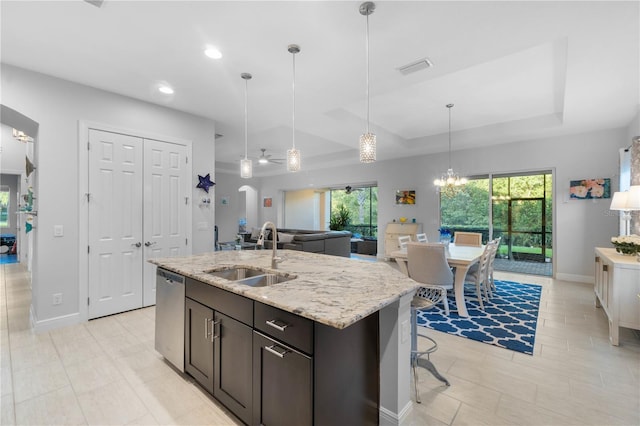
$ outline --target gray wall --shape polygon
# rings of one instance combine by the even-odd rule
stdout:
[[[555,170],[554,193],[555,221],[555,265],[557,278],[577,281],[590,282],[593,276],[593,249],[597,246],[610,246],[610,237],[617,235],[618,217],[609,211],[610,200],[569,200],[569,180],[584,178],[610,177],[616,191],[618,179],[618,149],[629,144],[627,137],[629,129],[622,128],[487,147],[483,149],[455,151],[452,160],[454,169],[466,175],[531,171],[536,170]],[[260,188],[261,194],[277,194],[281,198],[281,190],[330,187],[363,182],[377,182],[379,189],[378,217],[379,235],[383,235],[385,224],[402,216],[413,218],[422,223],[429,239],[435,240],[439,223],[439,209],[438,196],[431,182],[444,171],[447,161],[447,153],[417,157],[315,171],[300,171],[293,180],[291,174],[262,178]],[[416,189],[417,201],[416,206],[396,206],[394,199],[396,189]],[[278,212],[269,212],[267,217],[263,208],[261,220],[278,219]],[[383,253],[383,238],[378,238],[378,253]],[[280,200],[274,199],[274,206],[280,206]]]
[[[78,187],[79,120],[97,122],[115,127],[192,141],[193,190],[192,197],[198,197],[197,174],[215,173],[214,121],[88,87],[3,64],[1,85],[4,104],[30,117],[40,124],[36,147],[38,190],[38,204],[37,231],[35,236],[32,280],[33,290],[33,311],[36,327],[59,320],[68,323],[74,321],[79,312],[79,287],[87,285],[86,277],[79,277],[78,225],[81,195]],[[192,213],[193,228],[209,228],[191,230],[193,253],[209,251],[213,246],[214,205],[203,211],[194,202]],[[65,230],[64,238],[53,238],[53,224],[63,225]],[[63,303],[54,307],[51,302],[53,293],[63,293]]]

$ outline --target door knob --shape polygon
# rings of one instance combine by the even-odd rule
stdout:
[[[142,242],[138,242],[134,244],[131,245],[136,247],[139,248],[140,248],[142,244],[140,243]]]
[[[149,247],[156,244],[158,242],[151,242],[147,241],[146,243],[145,241],[145,246],[148,247]]]

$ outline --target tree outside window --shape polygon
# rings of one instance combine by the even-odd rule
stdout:
[[[349,222],[344,228],[356,236],[365,237],[377,237],[377,211],[378,189],[375,185],[368,187],[355,187],[347,189],[331,189],[331,216],[340,215],[340,210],[342,207],[348,212]]]

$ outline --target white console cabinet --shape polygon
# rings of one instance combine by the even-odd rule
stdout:
[[[611,344],[617,346],[619,342],[619,327],[625,327],[640,330],[640,262],[636,261],[636,256],[626,256],[619,254],[612,248],[602,248],[596,247],[595,252],[595,303],[598,308],[602,307],[607,315],[609,326],[609,338]]]
[[[389,259],[391,252],[399,250],[398,236],[403,236],[410,235],[412,241],[416,241],[416,234],[422,232],[422,224],[412,222],[402,223],[394,222],[392,223],[388,223],[385,230],[385,245],[384,250],[385,254],[385,258]]]

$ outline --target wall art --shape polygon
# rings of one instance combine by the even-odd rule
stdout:
[[[570,180],[570,199],[607,199],[611,197],[610,178],[597,178],[593,179]]]
[[[397,190],[396,192],[395,201],[396,205],[416,205],[416,190]]]

